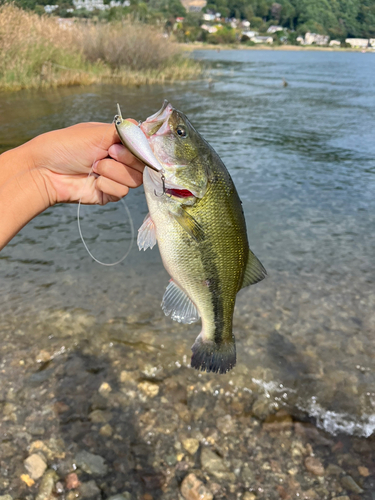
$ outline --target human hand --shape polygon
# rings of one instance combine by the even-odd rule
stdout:
[[[129,152],[121,143],[113,124],[93,123],[82,123],[67,128],[42,134],[20,147],[27,147],[31,158],[31,172],[35,174],[37,182],[42,178],[47,193],[50,206],[59,203],[74,203],[80,200],[84,204],[98,204],[103,205],[111,201],[117,201],[128,193],[129,189],[141,185],[144,165]],[[94,175],[88,176],[93,166]]]

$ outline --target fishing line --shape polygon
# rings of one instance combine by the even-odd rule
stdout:
[[[77,223],[80,236],[83,244],[86,250],[92,259],[99,264],[105,266],[114,266],[122,262],[129,254],[132,248],[135,236],[134,226],[130,211],[122,197],[121,201],[124,207],[130,222],[131,235],[130,244],[128,249],[124,256],[116,262],[108,263],[103,262],[98,259],[92,254],[87,245],[84,239],[81,228],[80,219],[80,212],[81,202],[83,194],[82,194],[79,200],[77,211]],[[94,174],[93,167],[97,160],[98,154],[92,164],[89,174],[86,179],[85,184],[83,188],[83,193],[85,189],[90,176]],[[104,134],[98,149],[98,151],[100,150],[104,140],[106,134]]]

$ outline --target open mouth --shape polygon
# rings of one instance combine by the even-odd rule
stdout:
[[[189,190],[183,189],[170,189],[166,188],[165,191],[165,193],[175,197],[184,198],[195,196]]]

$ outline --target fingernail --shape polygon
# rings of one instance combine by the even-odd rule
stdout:
[[[100,161],[96,161],[92,166],[92,171],[96,173],[97,173],[97,166],[99,162]]]

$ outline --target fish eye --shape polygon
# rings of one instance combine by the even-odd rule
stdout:
[[[187,132],[185,128],[186,127],[180,126],[179,125],[176,129],[177,134],[181,137],[184,138],[188,137],[187,136]]]

